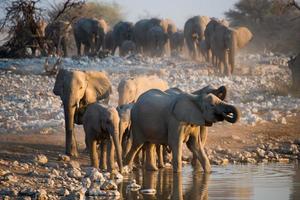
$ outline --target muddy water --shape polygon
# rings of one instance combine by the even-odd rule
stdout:
[[[166,169],[155,172],[143,172],[142,170],[134,172],[127,180],[121,184],[122,192],[122,199],[183,199],[192,200],[221,199],[236,200],[257,199],[266,200],[264,199],[281,200],[291,199],[293,200],[300,199],[300,165],[296,164],[268,164],[266,165],[239,165],[217,166],[213,166],[213,173],[209,175],[205,175],[200,172],[194,172],[190,166],[183,167],[183,172],[179,174],[173,173],[171,169]],[[147,189],[155,189],[157,194],[143,194],[140,192],[130,192],[126,191],[126,187],[130,178],[135,178],[138,184],[142,185],[142,188]]]

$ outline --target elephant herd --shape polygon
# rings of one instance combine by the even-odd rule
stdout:
[[[117,108],[107,105],[112,91],[110,80],[105,73],[94,71],[84,71],[60,69],[57,75],[53,91],[62,101],[64,109],[66,138],[66,154],[78,157],[77,144],[74,132],[74,124],[82,124],[84,128],[86,147],[90,154],[92,166],[111,171],[116,169],[114,160],[116,156],[120,172],[126,169],[132,170],[134,158],[138,158],[138,152],[145,153],[144,165],[147,170],[157,170],[155,151],[157,149],[159,167],[164,167],[163,153],[172,152],[172,165],[175,172],[181,171],[183,142],[193,154],[193,163],[200,162],[205,172],[211,172],[210,164],[204,149],[208,127],[219,121],[234,123],[239,119],[239,111],[236,107],[225,102],[227,92],[225,86],[215,88],[208,86],[191,93],[184,92],[178,88],[169,88],[167,83],[156,76],[142,76],[121,80],[118,87],[119,101]]]
[[[61,21],[57,21],[46,26],[45,31],[45,37],[50,41],[49,45],[52,51],[62,51],[64,56],[68,56],[67,47],[72,29],[77,49],[77,55],[97,55],[100,50],[114,55],[118,47],[119,55],[122,56],[139,53],[145,55],[154,57],[166,55],[177,55],[183,53],[184,48],[186,48],[190,57],[196,60],[211,62],[221,74],[231,75],[235,67],[235,56],[238,49],[242,48],[252,40],[253,35],[249,29],[245,27],[230,28],[227,21],[205,16],[195,16],[188,19],[184,25],[184,30],[179,30],[173,21],[169,19],[164,19],[154,18],[138,20],[135,24],[125,21],[121,21],[115,24],[111,29],[104,19],[80,18],[72,24]],[[84,48],[82,53],[82,45]]]

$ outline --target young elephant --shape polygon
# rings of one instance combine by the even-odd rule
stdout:
[[[151,159],[146,163],[153,163],[153,148],[155,144],[160,144],[169,145],[172,151],[173,157],[173,171],[177,172],[181,171],[182,147],[182,143],[186,141],[190,150],[196,155],[202,166],[205,172],[211,172],[211,167],[209,161],[205,153],[204,148],[201,142],[198,142],[198,132],[194,130],[201,126],[210,126],[214,123],[225,120],[231,123],[237,122],[239,115],[238,109],[234,106],[226,103],[213,94],[194,95],[185,93],[178,95],[171,95],[156,89],[152,89],[141,95],[133,107],[131,113],[131,130],[133,139],[133,143],[131,148],[125,159],[125,165],[129,165],[131,167],[133,159],[140,148],[145,144],[149,144],[147,150],[148,154],[145,158]]]
[[[121,45],[119,49],[119,55],[121,56],[125,56],[129,54],[136,54],[137,50],[136,49],[136,44],[131,40],[125,40]]]
[[[109,170],[114,170],[114,148],[116,148],[117,158],[118,163],[120,171],[122,171],[122,164],[121,149],[119,139],[119,118],[118,113],[116,109],[112,107],[104,107],[103,105],[96,103],[88,105],[86,110],[83,116],[83,125],[86,136],[86,142],[90,153],[91,163],[94,168],[99,168],[99,163],[97,149],[97,143],[103,141],[107,141],[108,147],[108,156],[109,154],[108,164]]]

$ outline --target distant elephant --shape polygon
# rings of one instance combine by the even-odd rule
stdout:
[[[59,21],[61,20],[48,24],[45,28],[45,37],[48,42],[46,43],[48,43],[49,53],[55,53],[59,55],[68,56],[67,46],[68,44],[71,33],[71,30],[72,28],[70,23],[65,21]]]
[[[99,169],[99,164],[97,144],[104,140],[107,145],[108,155],[108,169],[112,172],[115,168],[114,156],[115,154],[114,152],[116,148],[117,159],[120,171],[122,171],[123,166],[122,165],[121,147],[119,139],[119,116],[117,111],[115,108],[102,105],[98,103],[93,103],[88,105],[85,112],[83,116],[83,125],[86,136],[86,143],[90,153],[90,157],[92,166]]]
[[[184,35],[182,31],[177,31],[179,32],[176,32],[172,34],[171,34],[170,38],[170,42],[171,54],[175,54],[179,53],[183,51],[184,43]]]
[[[122,79],[119,84],[118,87],[119,98],[118,105],[120,106],[124,104],[127,104],[136,102],[136,101],[140,95],[150,89],[157,89],[164,90],[168,89],[168,83],[165,81],[156,76],[137,76],[137,77],[126,79]]]
[[[154,27],[150,28],[146,34],[147,34],[147,38],[148,45],[149,55],[153,57],[156,56],[160,57],[161,55],[162,57],[165,52],[165,45],[167,45],[168,41],[168,35],[165,33],[164,32],[162,27],[158,26],[152,26]]]
[[[190,55],[193,59],[197,59],[199,55],[198,49],[199,45],[199,44],[204,38],[204,32],[206,27],[210,20],[210,18],[206,16],[195,16],[191,18],[190,18],[185,22],[184,27],[184,36],[188,50]]]
[[[211,168],[209,161],[206,155],[201,141],[198,142],[198,132],[193,130],[198,128],[200,126],[210,126],[214,123],[225,120],[231,123],[235,123],[239,117],[239,111],[235,106],[228,104],[221,100],[213,94],[203,95],[194,95],[185,93],[178,95],[171,95],[156,89],[151,89],[140,96],[131,111],[131,130],[133,141],[131,148],[125,158],[124,165],[131,166],[133,159],[138,151],[145,144],[149,145],[146,153],[150,154],[145,157],[149,159],[146,163],[154,163],[153,149],[155,144],[160,144],[169,145],[172,151],[173,158],[172,162],[173,166],[173,171],[177,172],[181,171],[182,147],[182,142],[187,142],[188,147],[197,157],[199,161],[200,161],[205,172],[210,172]],[[146,168],[151,170],[152,166],[146,166]]]
[[[214,55],[211,55],[211,44],[212,36],[214,33],[217,26],[221,24],[227,27],[229,27],[229,22],[225,20],[224,19],[220,20],[216,18],[212,18],[207,25],[205,31],[204,30],[205,42],[205,49],[202,49],[206,51],[205,53],[206,61],[208,62],[212,62],[212,58],[214,58]],[[200,45],[201,47],[201,44]]]
[[[224,72],[224,67],[226,71],[226,75],[230,75],[233,73],[235,66],[235,56],[237,52],[237,50],[242,48],[248,44],[252,39],[253,35],[249,29],[245,27],[240,27],[236,29],[229,28],[221,24],[220,24],[216,26],[216,27],[211,40],[211,49],[213,53],[217,58],[217,65],[220,69],[220,73],[223,74]]]
[[[114,26],[112,34],[113,42],[113,49],[112,54],[115,54],[115,51],[118,46],[120,48],[124,41],[132,40],[133,38],[133,23],[124,21],[121,21]]]
[[[122,44],[119,49],[119,55],[121,56],[125,56],[129,54],[136,54],[137,52],[136,44],[131,40],[125,40]]]
[[[93,71],[69,71],[64,69],[60,69],[56,77],[53,93],[61,98],[63,104],[64,110],[65,120],[66,142],[66,154],[73,156],[78,156],[77,144],[74,132],[74,123],[78,124],[82,124],[82,117],[84,112],[87,105],[91,104],[103,99],[107,104],[112,90],[111,84],[105,73],[101,72]]]
[[[112,54],[114,46],[112,45],[114,45],[113,42],[112,31],[108,31],[105,36],[104,47],[105,51],[106,50],[111,54]]]
[[[292,79],[292,85],[291,89],[299,95],[300,95],[300,88],[299,90],[300,82],[300,54],[296,55],[298,56],[293,57],[292,56],[288,62],[288,66],[291,71]]]
[[[74,35],[74,36],[77,48],[77,53],[79,57],[81,54],[81,46],[83,43],[84,47],[84,54],[87,55],[90,53],[93,54],[97,53],[104,44],[105,35],[108,31],[108,26],[104,19],[98,19],[82,18],[75,22],[73,29]]]

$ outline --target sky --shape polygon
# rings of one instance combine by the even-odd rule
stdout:
[[[176,22],[178,27],[182,28],[186,20],[190,17],[197,15],[206,15],[206,16],[222,18],[224,17],[224,12],[230,9],[238,0],[116,0],[112,1],[104,0],[107,2],[115,2],[119,4],[123,8],[125,16],[127,20],[135,22],[141,18],[153,17],[169,18]]]

